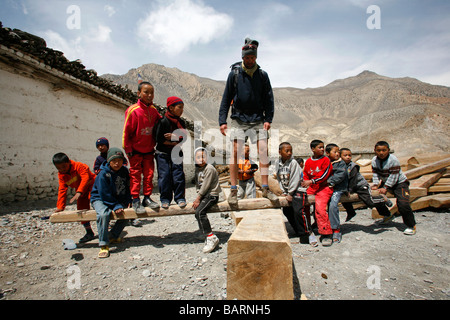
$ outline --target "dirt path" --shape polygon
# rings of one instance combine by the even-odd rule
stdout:
[[[25,211],[18,207],[4,207],[0,216],[0,298],[8,300],[43,299],[76,300],[80,299],[191,300],[226,300],[226,277],[227,241],[234,229],[233,221],[227,214],[213,213],[209,214],[213,229],[220,239],[220,246],[210,254],[202,254],[203,243],[196,239],[198,226],[193,215],[177,216],[142,220],[142,227],[126,226],[125,242],[112,248],[109,259],[98,259],[98,239],[72,250],[63,250],[63,239],[78,240],[83,234],[82,227],[77,223],[53,224],[42,218],[50,215],[54,207],[43,209],[28,207]],[[291,239],[295,269],[296,299],[302,294],[309,300],[324,299],[419,299],[446,300],[450,298],[449,248],[449,210],[415,212],[418,231],[415,236],[403,235],[404,226],[399,217],[386,227],[379,227],[370,217],[370,210],[358,210],[357,216],[350,222],[342,223],[343,241],[330,247],[313,248],[306,244],[300,244],[287,223],[286,224]],[[193,201],[194,191],[191,187],[188,192],[188,201]],[[341,212],[341,221],[345,220],[346,212]],[[96,224],[92,223],[95,232],[97,235]]]

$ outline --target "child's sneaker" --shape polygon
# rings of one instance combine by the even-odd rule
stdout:
[[[152,209],[157,209],[161,206],[159,204],[151,199],[150,196],[144,196],[144,198],[142,202],[142,206],[145,207],[150,207]]]
[[[219,242],[219,240],[217,236],[213,234],[214,235],[208,236],[207,236],[205,241],[205,245],[203,249],[203,253],[209,253],[213,251],[215,249]]]
[[[135,210],[136,214],[141,214],[146,213],[146,212],[145,208],[141,206],[140,201],[139,199],[135,199],[134,201],[133,199],[132,208]]]
[[[395,214],[391,214],[390,216],[384,216],[382,220],[378,222],[378,224],[383,225],[388,223],[393,220],[394,220],[395,216],[396,218]]]
[[[406,235],[415,235],[416,233],[416,226],[413,226],[415,227],[405,229],[403,233]]]
[[[80,240],[79,238],[79,243],[85,243],[94,239],[95,239],[95,236],[92,230],[88,231],[87,232]]]

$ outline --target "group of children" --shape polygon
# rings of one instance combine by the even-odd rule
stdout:
[[[153,103],[154,87],[148,82],[141,82],[138,87],[138,102],[126,109],[123,133],[123,148],[109,148],[109,141],[104,137],[97,139],[96,146],[100,154],[95,160],[93,173],[86,164],[69,159],[65,153],[54,154],[53,162],[58,171],[59,187],[56,212],[63,211],[66,205],[68,187],[74,188],[76,192],[69,202],[76,202],[78,210],[90,209],[90,204],[96,211],[100,250],[98,258],[109,257],[109,243],[122,242],[120,235],[127,221],[118,219],[109,232],[110,213],[121,214],[125,208],[133,208],[137,214],[145,213],[145,206],[156,210],[160,205],[151,199],[153,188],[154,161],[156,157],[161,208],[167,209],[173,199],[181,209],[186,207],[185,186],[181,146],[187,136],[186,126],[181,117],[185,105],[179,97],[168,97],[165,116],[160,115]],[[357,193],[362,201],[370,208],[375,207],[384,218],[383,223],[394,218],[386,206],[386,191],[392,191],[397,199],[398,208],[407,227],[404,234],[415,234],[414,216],[409,205],[408,181],[402,172],[397,158],[389,153],[389,145],[381,140],[375,147],[376,156],[372,161],[374,184],[371,188],[359,172],[359,166],[352,162],[351,151],[346,148],[339,149],[335,144],[324,145],[321,140],[313,140],[310,145],[313,154],[302,167],[292,156],[292,145],[286,141],[279,145],[280,158],[276,163],[276,173],[279,185],[291,206],[282,209],[297,235],[314,246],[318,245],[311,223],[309,207],[307,201],[308,195],[315,195],[314,214],[321,242],[325,247],[341,240],[338,204],[343,193]],[[214,250],[220,241],[212,231],[207,215],[208,209],[218,202],[221,191],[217,170],[207,162],[207,150],[199,147],[194,153],[198,196],[193,203],[196,218],[205,238],[203,252],[207,253]],[[245,159],[240,159],[238,172],[239,184],[238,199],[257,197],[253,174],[259,167],[249,159],[249,146],[245,145]],[[96,238],[88,221],[82,223],[87,233],[78,242],[83,243]],[[347,211],[347,222],[356,214],[350,202],[342,203]],[[380,196],[371,196],[371,189],[378,189]],[[144,194],[142,203],[140,197],[141,186]]]
[[[300,241],[307,241],[313,246],[317,246],[318,242],[312,229],[310,209],[307,199],[308,195],[314,195],[314,213],[315,221],[322,245],[327,246],[340,242],[342,238],[338,205],[343,194],[356,193],[363,202],[370,208],[376,208],[379,214],[384,217],[379,224],[385,224],[396,216],[390,213],[388,206],[392,206],[392,202],[386,197],[387,190],[392,192],[397,199],[398,211],[407,227],[403,233],[407,235],[414,235],[416,231],[416,225],[413,213],[409,203],[409,183],[406,177],[402,172],[398,159],[390,153],[389,143],[382,141],[377,142],[374,149],[376,156],[372,159],[373,183],[371,187],[359,171],[359,166],[352,161],[351,149],[343,148],[331,143],[325,146],[321,140],[314,140],[309,144],[313,154],[311,158],[307,159],[303,166],[292,157],[292,147],[290,143],[284,142],[279,145],[279,152],[280,156],[275,166],[276,176],[283,194],[292,206],[282,208],[283,212],[294,230],[300,237]],[[342,202],[343,207],[347,210],[347,221],[354,217],[356,213],[351,202]],[[371,190],[378,190],[378,195],[372,195]]]
[[[186,140],[187,134],[185,122],[181,118],[184,106],[183,101],[177,97],[168,97],[167,102],[167,111],[162,117],[153,103],[154,87],[148,82],[141,82],[138,87],[138,102],[126,109],[122,140],[124,149],[110,148],[108,139],[104,137],[97,139],[96,146],[100,153],[94,163],[94,173],[90,170],[88,165],[71,160],[64,152],[53,155],[53,163],[58,171],[59,187],[56,213],[62,211],[66,208],[68,187],[76,190],[75,196],[69,200],[70,204],[76,202],[78,210],[88,210],[92,204],[97,214],[97,223],[100,251],[97,257],[102,258],[110,257],[109,244],[121,242],[120,235],[127,221],[119,218],[109,232],[110,213],[121,214],[125,208],[133,208],[137,214],[146,213],[145,206],[157,210],[160,205],[151,199],[153,189],[154,161],[156,157],[161,206],[163,209],[168,209],[173,199],[181,209],[186,207],[185,188],[185,175],[183,169],[183,156],[181,148],[175,148]],[[205,241],[203,252],[207,253],[213,251],[220,241],[213,233],[206,213],[209,208],[217,202],[221,191],[217,172],[213,166],[207,163],[207,151],[199,148],[195,153],[197,172],[197,182],[198,196],[193,204],[200,229],[204,233]],[[79,240],[80,244],[96,238],[89,221],[81,222],[87,233]],[[141,203],[140,199],[141,188],[144,196]]]

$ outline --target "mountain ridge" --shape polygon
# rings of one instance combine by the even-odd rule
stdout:
[[[450,87],[427,84],[411,77],[395,78],[386,77],[369,70],[365,70],[357,75],[342,79],[337,79],[322,87],[301,89],[290,87],[273,88],[275,100],[275,115],[272,125],[272,131],[279,130],[279,139],[293,143],[295,154],[310,154],[309,142],[314,139],[320,139],[327,143],[336,143],[342,147],[346,146],[352,149],[372,150],[377,140],[387,140],[399,155],[420,151],[425,152],[449,152],[449,126]],[[146,80],[151,82],[155,87],[155,102],[165,106],[165,98],[173,95],[181,97],[185,103],[184,118],[193,121],[202,121],[202,129],[218,128],[218,111],[224,88],[226,82],[205,78],[173,68],[150,63],[130,70],[125,75],[116,75],[106,74],[101,76],[133,90],[137,89],[138,72]]]

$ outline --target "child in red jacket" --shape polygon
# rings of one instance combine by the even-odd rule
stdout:
[[[153,189],[154,159],[154,149],[156,142],[153,133],[153,129],[158,122],[162,117],[153,104],[154,92],[154,87],[148,82],[143,81],[138,85],[138,102],[127,109],[125,113],[125,120],[123,132],[123,147],[129,159],[130,183],[130,189],[133,200],[133,209],[138,213],[145,213],[145,206],[155,209],[160,206],[150,198]],[[142,175],[143,177],[143,188],[144,198],[141,206],[139,197],[140,193]]]
[[[324,155],[324,143],[319,140],[314,140],[309,144],[313,153],[312,157],[306,160],[303,170],[304,176],[304,181],[302,182],[302,186],[307,188],[307,195],[315,195],[315,218],[318,226],[318,230],[321,235],[322,246],[330,246],[332,243],[332,231],[327,211],[327,205],[333,193],[333,189],[328,186],[327,181],[328,178],[332,172],[332,166],[329,158]]]
[[[77,202],[77,210],[90,210],[90,195],[95,179],[95,174],[91,172],[88,165],[78,162],[69,159],[67,155],[63,153],[58,153],[53,156],[53,163],[58,171],[58,176],[59,184],[57,206],[56,213],[64,210],[66,206],[68,188],[70,187],[76,190],[76,194],[70,199],[69,203]],[[89,241],[95,238],[89,221],[83,222],[82,223],[86,231],[86,235],[78,241],[82,243]]]

